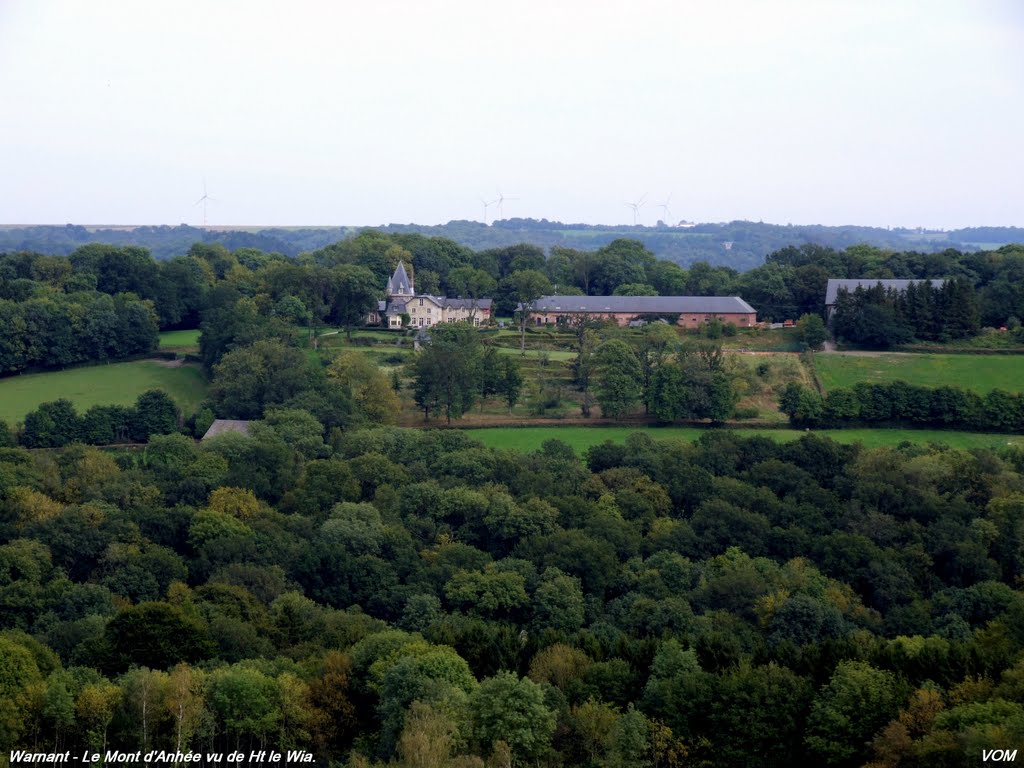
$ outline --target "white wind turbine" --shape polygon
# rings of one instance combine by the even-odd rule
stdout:
[[[505,197],[499,188],[497,201],[498,209],[498,219],[504,219],[503,210],[503,202],[507,200],[519,200],[519,197]]]
[[[647,192],[642,197],[635,201],[625,203],[625,205],[633,210],[634,226],[638,225],[639,214],[639,210],[645,203]]]
[[[205,179],[204,177],[203,186],[203,196],[197,200],[194,206],[202,203],[203,207],[203,226],[207,226],[207,202],[212,200],[214,201],[217,199],[210,197],[207,193],[207,188]]]
[[[499,201],[494,200],[487,202],[483,197],[479,198],[479,199],[483,206],[484,210],[484,224],[487,225],[488,221],[488,211],[489,207]]]
[[[674,226],[673,219],[669,205],[672,196],[671,192],[663,203],[656,204],[656,207],[661,208],[664,214],[664,222],[669,226]]]

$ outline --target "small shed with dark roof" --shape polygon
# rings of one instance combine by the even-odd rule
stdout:
[[[205,440],[225,434],[230,433],[237,433],[245,436],[249,436],[250,432],[251,421],[245,420],[232,420],[216,419],[210,426],[201,439]]]

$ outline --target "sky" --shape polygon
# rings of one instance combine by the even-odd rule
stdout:
[[[1014,0],[529,0],[494,2],[483,0],[216,0],[0,0],[0,224],[203,224],[205,184],[207,222],[212,226],[436,224],[455,219],[484,220],[484,203],[504,195],[503,215],[595,224],[632,224],[632,203],[644,198],[638,221],[752,221],[943,228],[1024,224],[1024,3]]]

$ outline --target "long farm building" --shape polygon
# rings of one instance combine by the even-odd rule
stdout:
[[[713,319],[742,328],[756,326],[756,309],[739,297],[661,296],[543,296],[531,304],[531,322],[536,325],[571,321],[580,318],[611,320],[623,326],[635,321],[664,319],[686,328],[696,328]]]

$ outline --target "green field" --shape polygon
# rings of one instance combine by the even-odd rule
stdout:
[[[200,332],[197,328],[193,330],[184,330],[168,331],[160,333],[159,338],[159,349],[164,351],[171,350],[198,350]]]
[[[144,391],[155,388],[163,389],[174,398],[185,414],[193,413],[205,396],[207,385],[201,371],[195,366],[170,367],[159,362],[144,360],[139,361],[92,366],[45,373],[21,375],[0,379],[0,419],[10,424],[22,420],[25,414],[35,409],[40,403],[65,398],[73,402],[80,413],[91,406],[111,404],[130,405]]]
[[[541,350],[529,348],[525,350],[525,357],[529,359],[540,359],[545,356],[552,361],[569,361],[574,360],[578,356],[574,352],[563,350]],[[501,347],[497,347],[498,354],[502,354],[518,356],[524,356],[522,351],[518,348]]]
[[[466,430],[469,435],[490,447],[527,451],[537,450],[545,440],[558,439],[569,444],[580,454],[592,446],[608,440],[623,442],[632,432],[642,432],[657,440],[695,440],[709,430],[690,427],[606,427],[561,426],[557,427],[493,428]],[[847,430],[823,430],[816,432],[842,443],[860,442],[867,447],[895,446],[905,441],[922,444],[943,443],[958,449],[983,448],[996,448],[1009,444],[1024,445],[1024,436],[929,430],[883,429],[851,429]],[[796,439],[806,433],[799,430],[777,429],[738,429],[729,431],[745,437],[758,435],[784,441]]]
[[[983,394],[997,388],[1012,392],[1024,391],[1024,356],[1006,355],[909,354],[887,353],[857,355],[824,353],[816,355],[815,362],[819,379],[825,391],[840,387],[849,387],[858,382],[884,382],[902,380],[912,384],[933,387],[948,385],[958,386]]]

